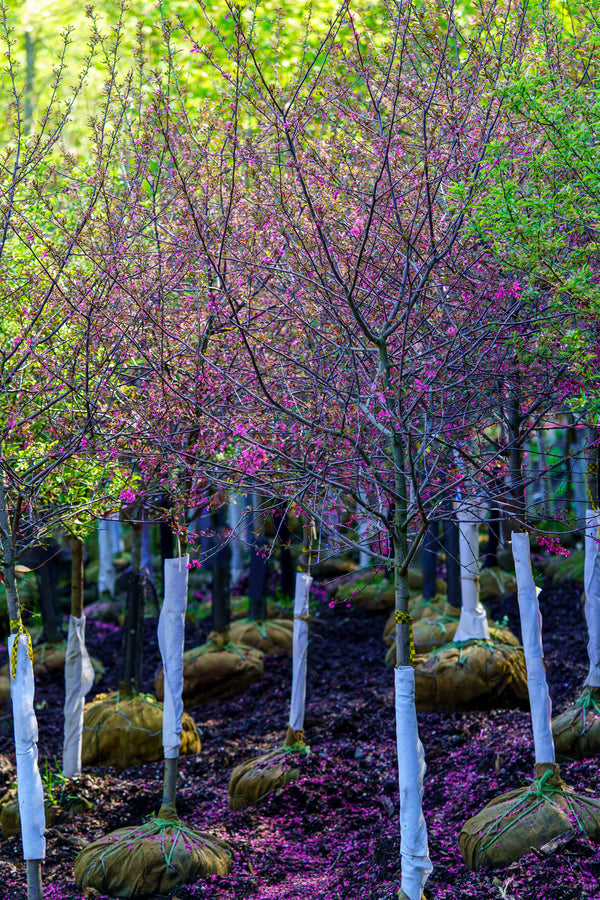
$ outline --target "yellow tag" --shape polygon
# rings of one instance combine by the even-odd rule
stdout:
[[[17,668],[18,650],[19,638],[22,633],[27,637],[28,643],[28,656],[33,664],[33,653],[31,637],[23,625],[22,621],[20,620],[15,622],[10,621],[11,629],[13,633],[17,630],[11,653],[11,671],[12,679],[15,680]]]
[[[415,657],[415,650],[412,623],[412,617],[407,613],[396,610],[395,613],[395,622],[398,624],[404,624],[409,626],[409,646],[410,660],[411,664],[414,663]]]

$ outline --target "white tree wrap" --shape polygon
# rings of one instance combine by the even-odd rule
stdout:
[[[164,758],[178,758],[181,739],[183,707],[183,660],[188,583],[188,568],[189,556],[165,560],[164,569],[165,597],[158,622],[158,640],[164,671],[163,732]]]
[[[9,635],[8,644],[9,658],[10,660],[14,644],[17,640],[17,661],[15,677],[10,673],[10,685],[13,713],[17,774],[18,799],[23,850],[24,860],[41,860],[45,858],[46,844],[44,835],[45,829],[45,817],[43,789],[38,766],[38,752],[37,748],[38,728],[34,710],[34,681],[32,661],[29,656],[29,639],[27,635]]]
[[[239,580],[243,573],[243,562],[241,533],[243,518],[243,498],[237,494],[231,494],[228,509],[229,526],[232,532],[230,542],[231,551],[230,564],[230,572],[231,584],[235,585]]]
[[[460,574],[462,602],[459,624],[453,641],[461,641],[480,638],[489,639],[489,628],[486,612],[479,599],[479,523],[482,517],[482,512],[479,507],[472,504],[467,507],[458,507],[457,516],[459,533]]]
[[[289,727],[296,731],[302,730],[304,726],[307,665],[308,633],[309,595],[311,585],[313,580],[310,575],[298,572],[296,576],[294,607],[293,642],[293,668]]]
[[[395,699],[398,769],[399,773],[402,889],[410,900],[421,900],[423,888],[432,870],[428,847],[427,829],[422,810],[423,785],[426,768],[422,743],[419,738],[415,704],[415,685],[414,670],[412,666],[395,668]]]
[[[82,734],[85,696],[94,684],[94,670],[85,643],[85,630],[86,618],[84,614],[79,618],[70,615],[65,664],[65,688],[63,757],[62,772],[67,777],[73,777],[82,773],[81,761]]]
[[[531,566],[529,536],[525,533],[512,532],[512,549],[517,581],[518,599],[521,622],[522,637],[527,670],[527,677],[535,751],[535,764],[550,763],[555,762],[555,751],[551,725],[551,712],[552,708],[543,661],[542,626],[538,600],[538,591],[534,583]]]
[[[112,526],[112,521],[101,519],[98,522],[98,543],[99,561],[98,584],[98,594],[102,596],[102,593],[107,592],[113,597],[115,593],[115,587],[116,573],[113,561],[113,540],[111,532]]]
[[[600,687],[600,546],[598,542],[600,535],[600,513],[589,509],[586,513],[584,576],[585,599],[585,614],[589,638],[588,643],[589,671],[585,684],[594,687]]]

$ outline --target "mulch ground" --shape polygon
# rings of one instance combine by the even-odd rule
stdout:
[[[228,773],[239,762],[274,748],[282,741],[289,712],[291,661],[285,657],[267,657],[263,679],[240,698],[190,709],[201,733],[203,746],[198,757],[181,759],[178,808],[182,818],[191,826],[227,839],[236,851],[230,875],[180,887],[168,896],[172,900],[247,900],[393,900],[400,878],[399,816],[392,672],[384,667],[383,615],[369,615],[357,608],[330,608],[323,588],[316,587],[318,604],[311,639],[306,730],[312,753],[303,762],[301,779],[252,808],[234,813],[227,809]],[[532,852],[507,869],[474,874],[465,868],[456,843],[461,824],[497,794],[528,782],[534,772],[533,747],[529,713],[516,710],[487,712],[419,714],[419,726],[428,764],[424,803],[434,870],[425,890],[429,899],[582,900],[600,897],[600,854],[591,843],[574,839],[548,858]],[[65,814],[49,829],[44,878],[46,900],[80,900],[101,895],[77,890],[72,880],[73,862],[83,844],[122,826],[137,824],[159,809],[163,768],[158,762],[121,771],[98,767],[88,771],[87,788],[95,802],[88,814]],[[587,671],[585,627],[580,604],[581,585],[561,582],[541,594],[547,672],[556,713],[577,697]],[[62,686],[59,679],[36,685],[41,766],[56,767],[62,751]],[[119,634],[115,626],[88,622],[89,651],[106,665],[107,673],[93,692],[116,689]],[[0,900],[25,900],[24,874],[19,837],[0,840]],[[562,775],[574,789],[600,795],[600,762],[596,759],[563,765]],[[0,717],[0,792],[7,788],[15,778],[11,715]],[[158,657],[153,620],[146,620],[145,690],[150,691]],[[509,597],[491,611],[497,616],[508,614],[513,629],[518,632],[516,597]],[[186,646],[197,646],[208,631],[208,624],[189,624]]]

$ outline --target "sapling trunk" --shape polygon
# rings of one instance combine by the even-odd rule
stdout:
[[[71,573],[72,577],[71,586],[71,615],[78,619],[83,613],[84,589],[84,545],[83,541],[75,537],[71,537],[71,550],[72,560]]]
[[[456,608],[461,608],[460,564],[459,557],[459,531],[451,501],[448,505],[447,514],[443,524],[443,541],[446,558],[447,580],[447,603]]]
[[[116,575],[113,558],[113,540],[111,532],[112,522],[106,519],[99,519],[97,527],[98,529],[98,544],[99,562],[98,585],[98,595],[101,597],[103,593],[108,593],[113,598],[115,594],[115,587]]]
[[[37,762],[37,722],[33,703],[34,691],[33,665],[29,654],[31,647],[30,638],[24,631],[21,619],[15,568],[14,538],[9,516],[3,479],[0,477],[0,543],[3,556],[1,568],[4,581],[11,633],[9,640],[10,675],[17,768],[17,785],[21,815],[21,829],[23,852],[26,863],[28,900],[42,900],[41,864],[45,856],[45,816],[43,790]]]
[[[273,516],[276,531],[280,544],[281,587],[282,592],[285,596],[290,597],[294,594],[294,581],[291,552],[289,546],[291,534],[289,527],[287,514],[285,509],[274,509]]]
[[[38,584],[40,601],[40,608],[43,626],[43,632],[42,637],[44,641],[51,642],[56,642],[60,641],[62,636],[55,601],[55,587],[52,568],[53,564],[52,560],[47,560],[40,565],[36,570],[36,579]]]
[[[94,679],[93,668],[85,644],[85,617],[83,613],[84,573],[84,544],[79,538],[71,537],[72,568],[71,599],[71,612],[65,660],[65,690],[63,755],[62,772],[67,777],[73,777],[81,774],[82,769],[81,758],[83,719],[85,696],[92,687]]]
[[[223,543],[213,555],[212,560],[212,625],[213,631],[222,634],[228,633],[231,619],[230,594],[230,549],[228,544]],[[217,536],[217,541],[222,539],[222,516],[213,512],[212,519],[213,527]]]
[[[498,566],[498,550],[500,539],[500,534],[501,510],[497,507],[492,505],[488,519],[486,523],[488,530],[488,538],[485,555],[484,564],[484,568],[494,567]]]
[[[162,805],[159,816],[163,818],[177,818],[176,807],[176,788],[182,725],[183,703],[183,661],[185,630],[185,618],[187,603],[189,556],[184,556],[166,560],[164,570],[165,598],[159,619],[158,632],[158,642],[163,663],[164,681],[163,724],[164,773]]]
[[[439,526],[439,522],[432,522],[428,526],[424,536],[422,554],[423,588],[422,594],[425,599],[429,599],[435,596],[437,592],[437,564],[439,541],[438,536]]]
[[[125,636],[125,645],[123,678],[119,688],[125,692],[136,693],[141,690],[142,679],[143,634],[144,612],[144,596],[142,588],[141,571],[141,548],[142,528],[141,523],[132,523],[131,556],[131,571],[129,577],[126,614],[124,626]]]

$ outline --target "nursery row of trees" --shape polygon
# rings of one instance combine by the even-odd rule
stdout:
[[[317,32],[308,23],[293,65],[283,66],[284,35],[267,26],[260,5],[243,9],[230,3],[216,16],[201,3],[196,20],[171,18],[159,3],[154,42],[161,42],[157,59],[141,29],[132,62],[121,50],[127,45],[126,12],[106,30],[90,9],[88,48],[76,79],[68,68],[69,35],[58,58],[46,109],[32,120],[8,9],[1,7],[11,134],[1,148],[0,269],[2,292],[0,543],[11,631],[22,629],[13,570],[20,553],[62,527],[79,542],[101,516],[118,511],[128,521],[168,520],[185,556],[188,524],[200,508],[219,509],[231,493],[259,492],[266,502],[292,508],[327,534],[329,550],[366,549],[374,563],[394,565],[397,617],[397,666],[410,666],[407,571],[428,529],[457,503],[471,510],[486,497],[505,506],[517,531],[531,521],[530,485],[523,473],[523,448],[542,426],[567,410],[586,432],[594,459],[598,408],[598,160],[597,4],[491,2],[476,5],[409,1],[372,6],[367,27],[346,0]],[[80,155],[67,144],[68,124],[99,66],[105,81]],[[200,94],[191,87],[194,67],[213,83],[213,93]]]

